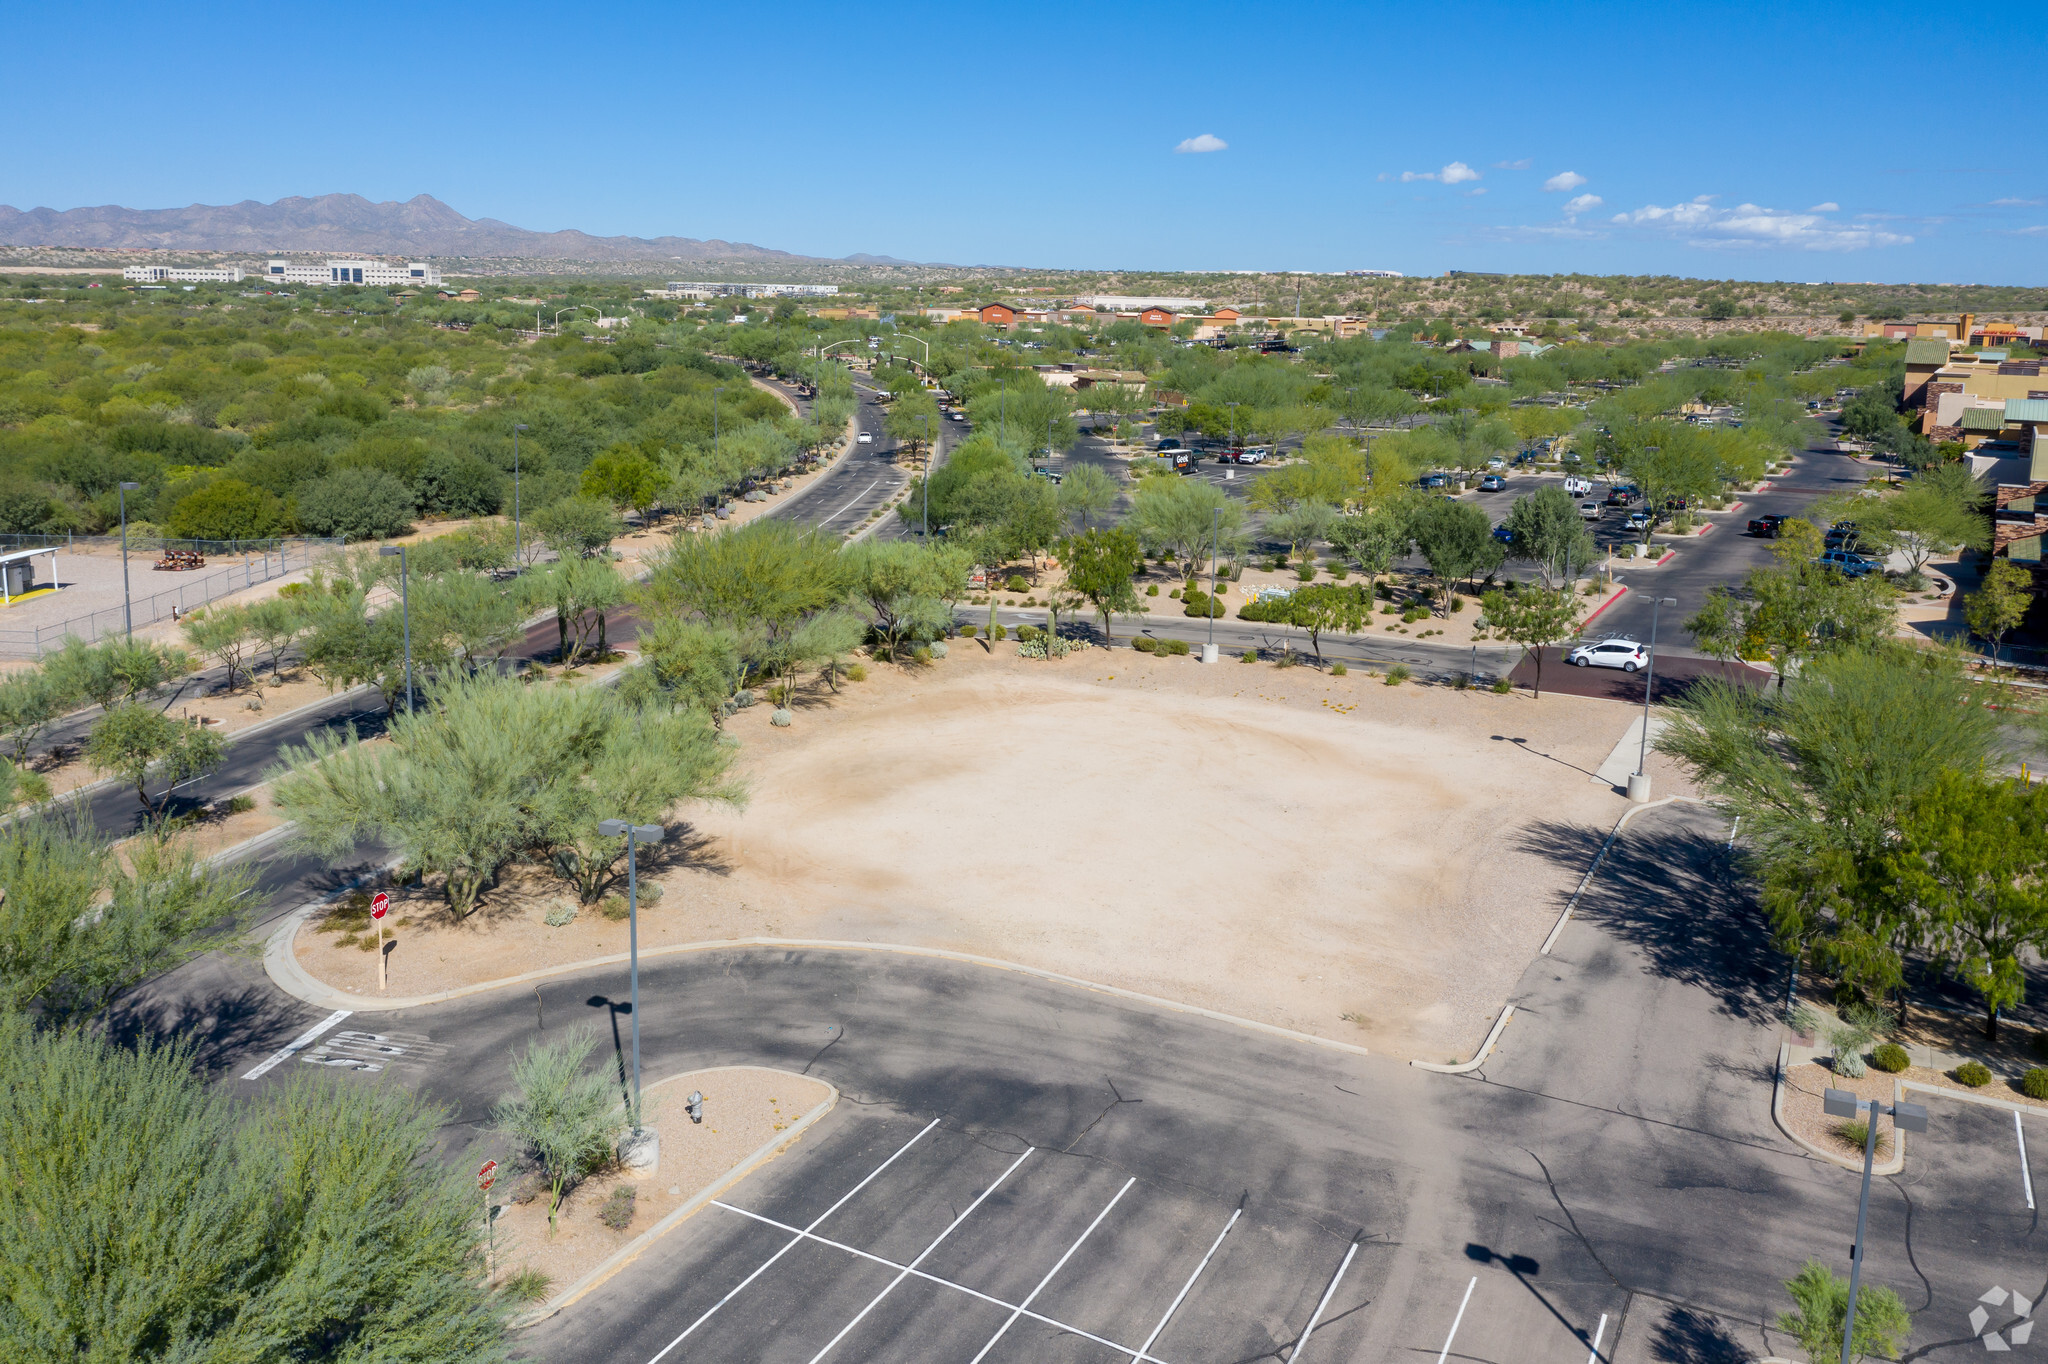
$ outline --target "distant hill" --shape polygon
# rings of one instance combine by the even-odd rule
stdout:
[[[58,211],[40,207],[26,212],[0,205],[0,245],[248,252],[357,252],[388,255],[551,258],[625,261],[676,258],[686,262],[814,262],[824,260],[742,243],[674,237],[598,237],[574,230],[537,233],[493,219],[470,219],[425,193],[406,201],[374,203],[354,193],[313,197],[289,197],[267,205],[249,199],[233,205],[144,210],[107,206]],[[844,258],[851,263],[895,263],[888,257],[863,254]]]

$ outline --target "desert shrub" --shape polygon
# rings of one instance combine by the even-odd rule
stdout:
[[[1330,671],[1332,676],[1344,676],[1348,674],[1348,669],[1344,663],[1340,662],[1334,662],[1331,666]]]
[[[1020,575],[1013,575],[1005,582],[1005,590],[1014,593],[1023,593],[1029,591],[1029,586],[1026,580]]]
[[[1496,694],[1508,694],[1512,692],[1514,686],[1507,677],[1496,678],[1489,689]]]
[[[1870,1056],[1870,1063],[1880,1070],[1889,1073],[1897,1073],[1909,1068],[1911,1058],[1905,1048],[1895,1043],[1886,1043],[1879,1046]]]
[[[1981,1062],[1967,1061],[1954,1069],[1951,1073],[1952,1077],[1962,1084],[1973,1088],[1988,1084],[1993,1077],[1992,1072]]]
[[[974,639],[977,635],[979,630],[978,626],[971,624],[967,624],[959,627],[959,632],[962,637],[968,639]]]
[[[562,927],[572,922],[575,917],[576,911],[574,906],[566,903],[561,903],[547,913],[544,917],[544,922],[551,927]]]
[[[1156,582],[1148,585],[1146,591],[1147,596],[1155,597],[1159,595],[1159,586]]]
[[[998,641],[1005,640],[1009,634],[1008,626],[998,623],[992,629],[992,638]]]
[[[1140,635],[1133,638],[1131,647],[1138,652],[1147,653],[1155,653],[1158,641],[1149,636]]]
[[[1397,663],[1389,668],[1384,678],[1384,685],[1391,686],[1397,686],[1406,681],[1413,674],[1405,664]]]
[[[605,918],[612,921],[621,921],[629,916],[629,905],[624,897],[615,893],[605,897],[598,906]]]
[[[223,808],[223,813],[230,815],[248,812],[255,808],[255,801],[253,797],[245,795],[238,795],[230,798]]]
[[[1801,1003],[1790,1010],[1787,1017],[1787,1024],[1795,1034],[1807,1037],[1815,1036],[1822,1025],[1819,1014],[1809,1004]]]
[[[503,1282],[500,1290],[511,1301],[522,1304],[536,1303],[544,1300],[553,1282],[550,1276],[528,1265],[508,1276]]]
[[[1452,613],[1462,612],[1465,608],[1465,600],[1463,597],[1454,595],[1451,601],[1450,609]]]
[[[615,1231],[623,1231],[632,1222],[637,1196],[637,1187],[629,1184],[622,1184],[613,1188],[598,1214],[599,1220],[606,1226]]]
[[[1392,616],[1400,614],[1400,608],[1390,602],[1380,608],[1380,615]]]
[[[1312,582],[1317,576],[1318,570],[1315,564],[1311,562],[1304,562],[1297,570],[1297,576],[1300,582]]]
[[[935,640],[928,646],[929,656],[933,659],[945,659],[948,655],[949,647],[944,640]]]
[[[1470,688],[1472,680],[1469,674],[1461,671],[1453,674],[1451,681],[1451,689],[1462,691]]]
[[[913,649],[911,657],[914,664],[921,665],[928,665],[933,661],[934,655],[931,646],[919,646]]]
[[[1837,1138],[1861,1152],[1869,1138],[1869,1126],[1866,1120],[1847,1120],[1835,1125],[1833,1131]],[[1876,1154],[1881,1157],[1887,1154],[1891,1144],[1889,1132],[1880,1131],[1876,1143]]]
[[[1179,588],[1174,588],[1168,594],[1170,599],[1179,600],[1182,596],[1182,590]]]
[[[1037,641],[1044,633],[1040,628],[1032,625],[1022,625],[1017,628],[1016,636],[1020,643],[1031,643]]]
[[[1171,640],[1159,640],[1158,645],[1158,653],[1178,656],[1187,656],[1190,652],[1190,645],[1185,641],[1173,639]]]
[[[1184,615],[1196,617],[1223,617],[1226,613],[1226,609],[1218,598],[1212,597],[1198,589],[1189,589],[1183,597]]]
[[[868,674],[864,664],[855,663],[849,665],[844,671],[849,680],[856,682],[866,681]],[[999,633],[997,638],[1002,638]],[[998,630],[1002,629],[999,625]]]
[[[1248,664],[1253,664],[1259,662],[1259,652],[1255,649],[1248,649],[1239,655],[1240,662]]]
[[[1284,649],[1275,660],[1276,667],[1285,669],[1297,666],[1301,661],[1299,657],[1291,648]]]
[[[2038,1100],[2048,1100],[2048,1068],[2038,1067],[2030,1067],[2019,1080],[2018,1087],[2027,1097]]]

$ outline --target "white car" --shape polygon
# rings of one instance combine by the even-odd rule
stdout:
[[[870,432],[863,431],[858,434],[857,439],[858,443],[872,443],[872,436]]]
[[[1618,668],[1630,674],[1648,665],[1650,653],[1645,646],[1633,640],[1613,638],[1594,643],[1580,645],[1569,652],[1565,661],[1575,666],[1582,667],[1596,666]]]
[[[1578,504],[1579,514],[1584,521],[1597,521],[1603,518],[1604,511],[1600,502],[1596,501],[1586,501]]]

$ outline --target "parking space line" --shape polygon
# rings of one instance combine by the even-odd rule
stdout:
[[[791,1240],[691,1324],[650,1360],[648,1364],[656,1364],[713,1315],[804,1239],[819,1225],[864,1188],[938,1125],[943,1120],[935,1118],[879,1166],[837,1201],[802,1231],[787,1227],[782,1228],[795,1233]]]
[[[336,1010],[327,1018],[309,1029],[282,1049],[244,1074],[241,1078],[247,1081],[256,1079],[310,1045],[326,1032],[351,1015],[352,1010]]]
[[[1243,1211],[1242,1201],[1197,1266],[1144,1343],[1132,1355],[1134,1360],[1144,1356],[1161,1334],[1221,1245],[1224,1239],[1239,1220]]]
[[[817,1364],[907,1277],[989,1197],[1032,1153],[1033,1148],[1027,1147],[996,1181],[979,1195],[913,1260],[829,1341],[812,1358],[809,1364]]]
[[[1435,1364],[1443,1364],[1447,1357],[1477,1281],[1475,1275],[1469,1282],[1443,1347]]]
[[[1599,1348],[1604,1335],[1604,1330],[1609,1314],[1603,1313],[1600,1318],[1592,1342],[1587,1364],[1598,1364],[1599,1356]]]
[[[2025,1144],[2023,1125],[2020,1114],[2016,1109],[2013,1114],[2020,1155],[2027,1207],[2032,1211],[2036,1206],[2031,1184],[2031,1178]]]
[[[1015,1311],[1022,1316],[1105,1346],[1119,1354],[1131,1355],[1143,1364],[1167,1364],[1154,1356],[1134,1351],[1129,1347],[1063,1322],[923,1270],[911,1270],[912,1275],[935,1285],[951,1289],[998,1307]],[[908,1268],[903,1264],[840,1242],[795,1228],[753,1212],[713,1200],[713,1206],[792,1233],[800,1240],[807,1240],[899,1271]]]
[[[969,1364],[977,1364],[993,1349],[1017,1318],[1043,1290],[1069,1259],[1092,1234],[1136,1181],[1132,1175],[1098,1214],[1083,1233],[1067,1250],[1005,1322]]]
[[[1311,1317],[1299,1341],[1289,1356],[1289,1364],[1295,1364],[1300,1360],[1312,1334],[1357,1253],[1359,1243],[1354,1240]]]

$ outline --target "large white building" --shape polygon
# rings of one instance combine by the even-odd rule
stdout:
[[[702,282],[668,282],[667,294],[678,298],[725,296],[749,297],[813,297],[836,296],[840,286],[823,284]]]
[[[301,264],[274,258],[267,263],[265,279],[273,283],[309,285],[343,285],[386,286],[403,284],[438,286],[442,282],[437,270],[428,263],[415,262],[399,265],[368,259],[331,259],[319,265]]]
[[[1174,312],[1200,312],[1207,308],[1208,299],[1187,297],[1150,296],[1089,295],[1078,298],[1077,302],[1098,310],[1133,311],[1156,308]]]
[[[123,272],[124,279],[131,282],[148,283],[192,283],[213,282],[230,283],[243,281],[244,271],[239,267],[209,268],[144,265],[127,267]]]

